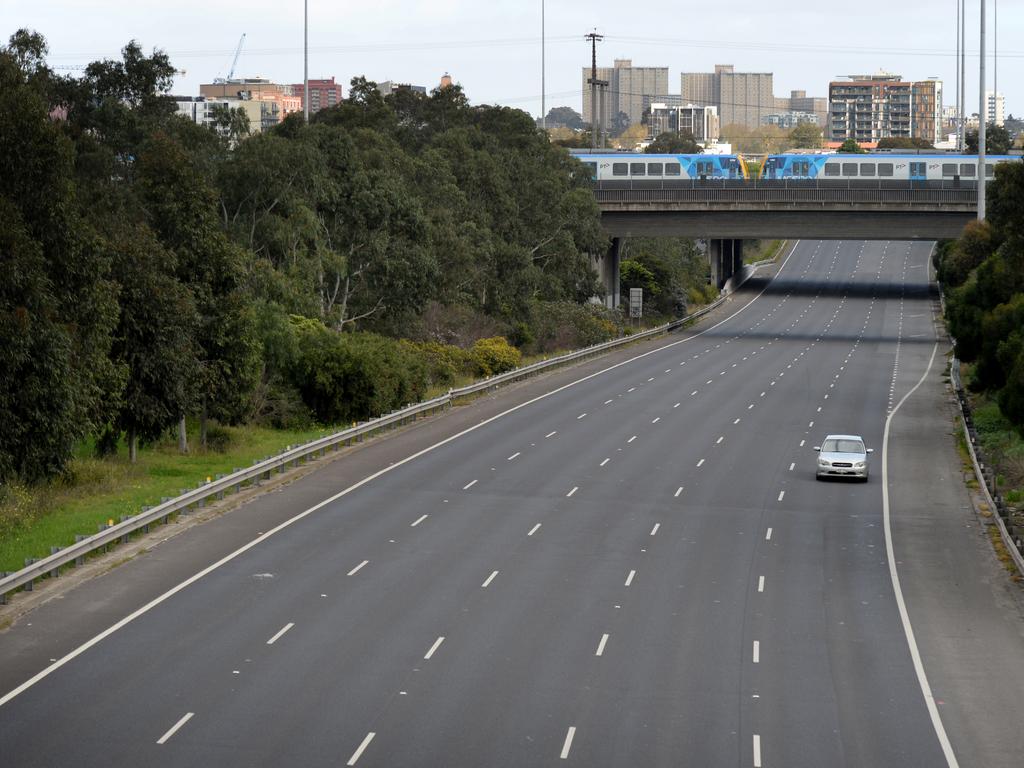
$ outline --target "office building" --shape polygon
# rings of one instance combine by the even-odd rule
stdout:
[[[787,111],[766,115],[762,121],[762,125],[774,125],[780,128],[788,131],[802,124],[811,124],[817,127],[821,127],[821,122],[818,115],[812,112]]]
[[[250,127],[250,133],[260,133],[262,128],[262,102],[232,98],[209,98],[202,96],[170,96],[176,106],[177,113],[197,124],[210,126],[214,123],[218,110],[225,109],[241,109],[248,116]]]
[[[854,75],[847,81],[832,81],[829,91],[829,136],[836,141],[844,141],[851,138],[860,143],[876,142],[883,138],[895,137],[922,138],[934,144],[942,139],[942,81],[933,78],[923,81],[903,81],[900,75],[882,72],[874,75]]]
[[[424,86],[420,86],[389,81],[377,82],[377,88],[382,95],[388,96],[400,90],[404,90],[425,95],[427,94],[427,88]]]
[[[647,116],[649,137],[653,139],[663,133],[678,133],[689,132],[698,143],[716,143],[720,135],[717,108],[712,106],[684,105],[671,105],[663,103],[653,103]]]

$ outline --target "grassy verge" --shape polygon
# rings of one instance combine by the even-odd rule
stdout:
[[[743,255],[745,264],[751,264],[765,260],[774,260],[778,257],[787,241],[785,240],[754,240],[756,241],[745,241]]]
[[[83,446],[71,465],[65,479],[43,486],[8,488],[0,507],[0,570],[15,571],[23,567],[25,558],[49,556],[51,546],[64,546],[73,543],[76,534],[94,535],[101,523],[139,512],[143,505],[155,505],[165,496],[176,496],[185,488],[194,487],[208,477],[231,472],[234,468],[250,466],[253,461],[278,453],[288,445],[307,441],[335,430],[329,429],[298,431],[277,430],[253,427],[224,428],[230,438],[224,452],[196,450],[186,455],[178,454],[176,441],[169,440],[141,450],[136,465],[129,464],[123,445],[117,456],[101,459],[91,457],[91,446]]]

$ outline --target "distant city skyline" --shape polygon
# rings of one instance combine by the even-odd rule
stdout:
[[[955,87],[955,0],[939,10],[930,0],[905,0],[887,7],[884,22],[853,7],[825,8],[787,0],[768,5],[747,0],[720,0],[712,17],[681,13],[677,3],[652,0],[624,15],[621,4],[546,0],[546,105],[583,109],[579,70],[590,63],[590,49],[582,35],[596,28],[606,39],[598,45],[598,66],[610,66],[615,58],[631,58],[637,67],[668,67],[670,85],[684,72],[712,71],[715,64],[732,63],[739,72],[772,72],[777,93],[804,90],[810,95],[824,95],[837,76],[886,70],[916,81],[939,76],[946,85],[946,106],[953,103]],[[346,93],[353,75],[434,87],[448,71],[473,103],[498,103],[540,115],[541,93],[540,44],[541,3],[504,0],[483,4],[464,0],[387,0],[344,8],[321,0],[310,0],[310,78],[335,77]],[[163,49],[183,74],[175,80],[175,94],[198,94],[199,84],[227,74],[241,33],[247,37],[234,74],[244,77],[262,76],[283,84],[302,81],[302,0],[276,1],[183,0],[158,7],[121,0],[47,0],[7,0],[0,33],[5,41],[20,26],[41,32],[50,44],[51,65],[71,66],[119,56],[120,47],[135,38],[146,50]],[[998,90],[1005,95],[1006,111],[1020,117],[1024,109],[1024,6],[1003,1],[999,8]],[[978,111],[978,2],[967,2],[967,113]],[[988,90],[993,88],[994,2],[988,0]],[[691,24],[695,18],[716,23]],[[707,40],[696,31],[710,30]]]

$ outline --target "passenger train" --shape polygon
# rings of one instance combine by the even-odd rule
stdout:
[[[796,153],[767,155],[756,178],[761,182],[808,180],[822,186],[868,186],[875,187],[934,186],[971,186],[976,179],[977,157],[972,155],[871,153],[853,154]],[[654,154],[584,150],[571,150],[572,154],[589,167],[595,185],[604,189],[655,189],[692,186],[696,182],[715,182],[729,186],[751,178],[742,155],[670,154]],[[1021,157],[1000,155],[986,157],[986,178],[993,178],[995,166],[1001,163],[1021,161]]]
[[[977,179],[978,157],[973,155],[868,153],[864,154],[785,154],[769,155],[763,164],[758,178],[767,180],[808,179],[845,182],[855,180],[869,181],[875,183],[898,182],[901,187],[907,182],[931,184],[935,182],[948,183],[973,182]],[[1020,156],[986,156],[986,178],[993,178],[995,166],[1001,163],[1020,161]]]

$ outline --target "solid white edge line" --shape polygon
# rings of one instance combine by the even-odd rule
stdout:
[[[608,639],[610,634],[604,633],[602,636],[594,656],[602,656]]]
[[[188,712],[182,717],[166,732],[155,742],[159,745],[163,744],[168,740],[186,723],[194,716],[194,712]]]
[[[294,622],[289,622],[270,638],[266,642],[267,645],[272,645],[282,636],[287,632],[294,626]]]
[[[958,768],[958,763],[943,724],[925,672],[907,610],[897,570],[892,537],[890,507],[888,487],[888,450],[890,431],[893,418],[908,398],[923,384],[931,370],[938,348],[938,342],[933,347],[932,353],[925,371],[912,389],[903,396],[896,406],[886,417],[882,453],[882,479],[883,513],[886,547],[890,575],[901,621],[924,700],[939,742],[949,768]]]
[[[561,759],[567,759],[569,754],[576,730],[575,725],[568,728],[567,733],[560,756]]]
[[[424,448],[375,472],[290,518],[199,571],[145,604],[66,654],[0,698],[0,707],[114,633],[199,580],[276,534],[326,506],[384,475],[418,458],[506,416],[606,373],[700,337],[728,322],[743,312],[766,292],[768,284],[759,293],[735,312],[700,332],[647,351],[575,380],[511,407]],[[780,266],[776,276],[783,270],[799,244],[798,239],[793,249]]]
[[[347,573],[348,576],[352,576],[359,572],[364,566],[368,564],[369,560],[364,560],[359,564]]]
[[[498,570],[493,571],[481,585],[482,588],[486,588],[493,580],[497,576],[499,572]]]
[[[444,636],[440,636],[433,644],[424,656],[424,660],[429,660],[440,646],[446,638]]]
[[[375,736],[375,732],[369,732],[362,742],[353,754],[347,763],[347,766],[354,766],[364,751],[368,746]]]

